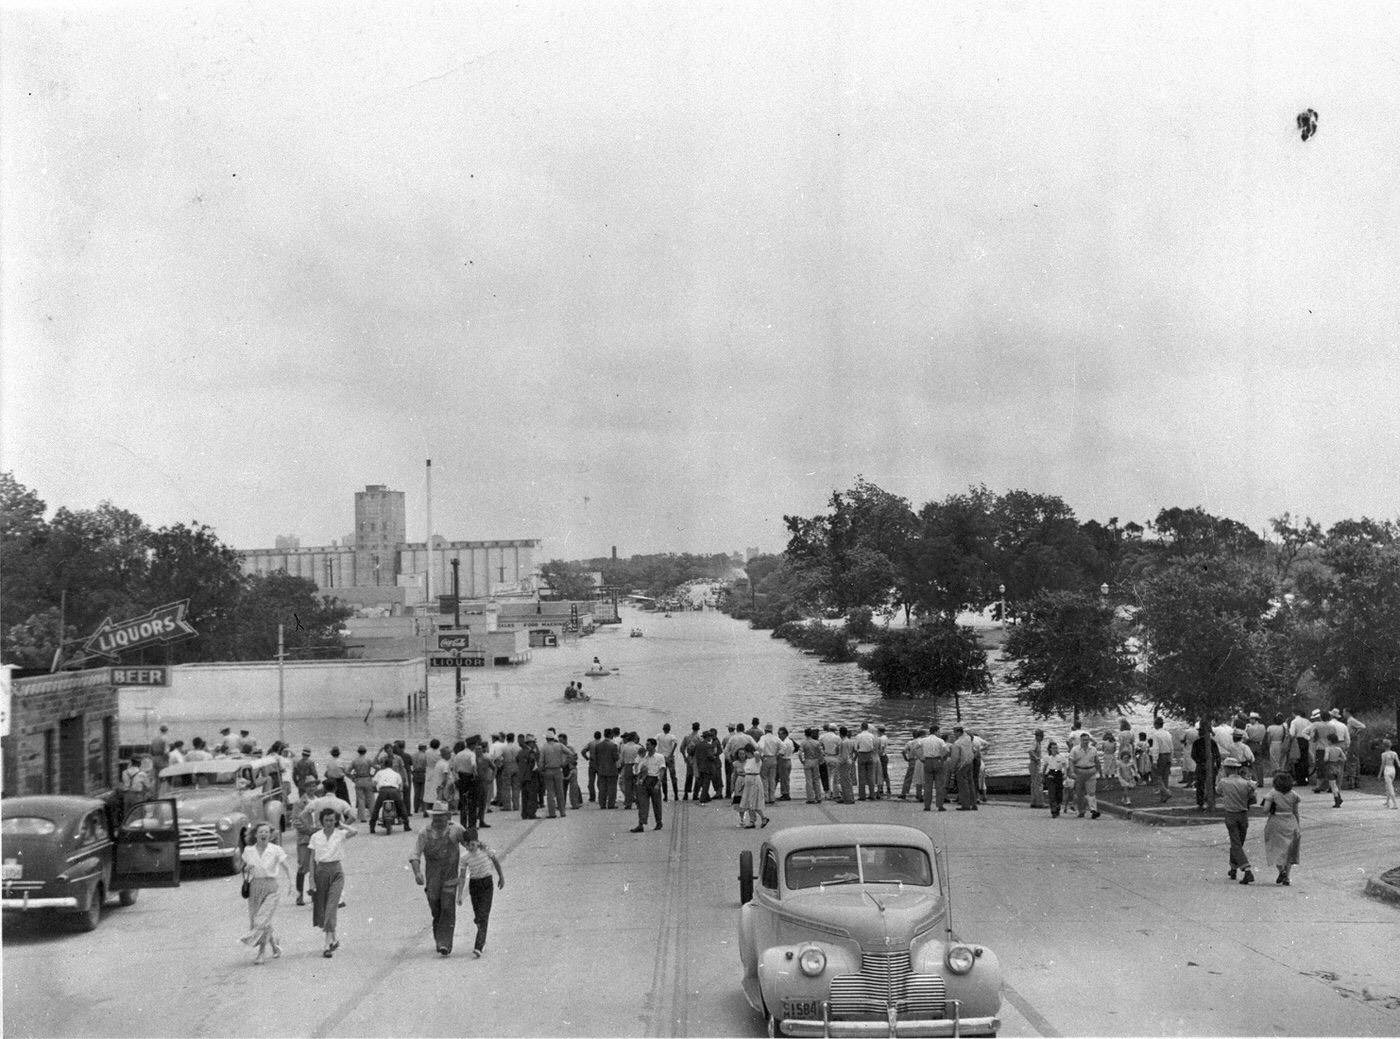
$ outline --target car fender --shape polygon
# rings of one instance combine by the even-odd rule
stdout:
[[[939,974],[944,977],[947,999],[961,1001],[961,1016],[993,1016],[998,1013],[1002,1000],[1003,973],[998,957],[991,949],[973,942],[957,942],[974,950],[976,958],[972,970],[964,975],[955,974],[946,965],[945,956],[949,944],[940,939],[927,943],[914,954],[912,966],[916,974]]]
[[[795,944],[773,946],[763,951],[758,958],[758,977],[761,994],[770,1014],[778,1014],[784,998],[825,999],[832,977],[860,972],[860,956],[858,952],[835,943],[819,941],[809,941]],[[802,973],[799,967],[799,957],[802,951],[812,947],[820,948],[826,956],[826,968],[820,975],[810,977]]]

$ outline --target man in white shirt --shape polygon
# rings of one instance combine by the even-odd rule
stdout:
[[[402,792],[403,778],[398,769],[386,762],[374,775],[375,799],[370,811],[369,832],[373,835],[383,805],[387,802],[393,803],[398,813],[397,819],[402,822],[404,831],[410,833],[409,816]],[[385,825],[385,834],[390,833],[392,825]]]
[[[790,737],[786,727],[780,726],[778,730],[777,777],[779,794],[776,800],[783,801],[791,800],[790,789],[792,763],[797,751],[796,744]]]
[[[858,800],[868,800],[878,795],[878,788],[876,784],[876,746],[875,735],[870,729],[868,722],[863,722],[855,738],[856,757],[858,774]]]
[[[827,723],[818,737],[823,751],[823,758],[821,766],[821,777],[824,790],[831,796],[836,787],[841,740],[832,723]]]
[[[765,723],[764,729],[758,741],[758,752],[760,756],[760,772],[763,785],[766,804],[773,805],[776,794],[777,774],[777,761],[779,741],[774,732],[773,723]]]
[[[1154,774],[1159,790],[1159,800],[1164,803],[1172,798],[1169,785],[1173,746],[1173,739],[1170,732],[1165,728],[1164,719],[1160,716],[1154,717],[1153,728],[1149,734],[1153,750]]]
[[[649,808],[655,811],[655,830],[662,830],[662,797],[660,787],[666,768],[665,757],[658,752],[656,738],[647,738],[645,749],[639,754],[632,766],[635,778],[636,795],[639,823],[629,832],[640,833],[645,832]]]
[[[931,724],[930,733],[920,739],[915,757],[923,766],[923,793],[924,811],[930,811],[936,801],[938,811],[946,811],[944,803],[947,793],[950,747],[941,737],[938,723]]]
[[[657,751],[666,760],[666,774],[669,778],[672,795],[679,801],[680,795],[675,756],[679,741],[672,735],[670,722],[663,723],[662,732],[656,737]],[[667,800],[667,791],[666,776],[663,776],[662,789],[663,800]]]

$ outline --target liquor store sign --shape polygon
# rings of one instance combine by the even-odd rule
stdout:
[[[159,607],[143,615],[116,623],[108,616],[84,643],[84,649],[89,654],[114,658],[124,651],[156,644],[167,644],[193,637],[198,634],[185,618],[189,599]]]
[[[145,666],[141,667],[111,667],[111,684],[118,687],[135,686],[153,686],[168,687],[170,683],[170,668],[162,666]]]

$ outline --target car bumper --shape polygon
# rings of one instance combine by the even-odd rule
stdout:
[[[780,1031],[782,1035],[802,1037],[847,1037],[884,1036],[917,1037],[990,1036],[997,1034],[1001,1026],[1000,1018],[993,1016],[953,1019],[906,1019],[893,1021],[872,1019],[823,1021],[819,1020],[793,1019],[781,1021]]]
[[[238,856],[238,848],[182,848],[179,854],[180,860],[232,859]]]
[[[19,897],[6,897],[0,900],[0,907],[7,911],[14,910],[20,911],[50,909],[57,909],[78,910],[80,901],[75,897],[45,897],[41,898],[29,897],[27,894]]]

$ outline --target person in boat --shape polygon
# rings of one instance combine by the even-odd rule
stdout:
[[[577,695],[574,683],[571,681],[564,692],[564,697],[566,701],[571,701],[575,699]]]

